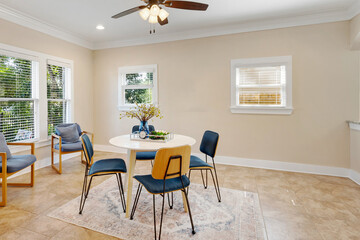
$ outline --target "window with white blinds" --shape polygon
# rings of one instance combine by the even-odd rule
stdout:
[[[231,109],[233,113],[237,113],[284,114],[290,114],[292,110],[291,87],[291,57],[275,57],[273,58],[249,59],[244,59],[232,60],[232,104]]]
[[[47,64],[47,88],[48,110],[48,136],[55,132],[55,127],[60,124],[68,122],[70,118],[70,95],[68,91],[70,82],[70,68],[64,66],[60,66],[51,64]]]
[[[7,141],[10,142],[33,139],[37,137],[35,113],[38,105],[38,100],[35,96],[35,88],[37,80],[38,62],[21,58],[4,55],[0,55],[0,130],[4,135]]]
[[[145,66],[141,66],[123,67],[119,69],[119,110],[127,110],[136,104],[143,104],[141,103],[150,104],[157,104],[157,65],[149,65]]]

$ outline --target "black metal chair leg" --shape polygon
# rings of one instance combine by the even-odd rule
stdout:
[[[87,190],[85,197],[86,198],[87,198],[89,193],[90,187],[92,182],[93,176],[91,176],[89,184]]]
[[[185,192],[184,193],[186,200],[186,202],[189,214],[191,224],[192,228],[192,234],[195,234],[196,233],[194,227],[192,216],[190,207],[187,194],[185,189],[181,191]]]
[[[215,190],[217,197],[219,202],[221,202],[221,199],[219,186],[217,182],[217,180],[215,183],[215,179],[212,171],[210,170],[211,175],[212,177]]]
[[[87,181],[87,177],[85,174],[84,178],[82,192],[80,202],[79,210],[79,214],[82,214],[83,206],[86,199],[85,198],[86,189]]]
[[[160,225],[159,236],[159,240],[161,239],[162,224],[163,220],[164,207],[165,199],[165,192],[162,194],[164,194],[163,196],[162,207],[161,216]]]
[[[170,199],[170,193],[167,193],[168,198],[168,202],[170,209],[173,209],[173,201],[174,203],[173,196],[173,192],[171,192],[171,202]]]
[[[156,228],[156,219],[155,204],[155,195],[153,195],[153,207],[154,221],[154,228],[155,240],[157,239]]]
[[[207,185],[205,183],[203,174],[203,170],[202,169],[200,170],[203,184],[204,188],[207,189]]]
[[[219,195],[219,202],[221,202],[221,196],[220,191],[218,178],[217,174],[216,167],[214,160],[214,158],[212,158],[213,165],[215,174],[216,181]]]
[[[139,198],[141,193],[142,187],[142,186],[140,183],[138,186],[137,192],[135,197],[133,206],[130,216],[130,220],[133,220],[133,217],[135,213]]]
[[[120,173],[117,173],[115,174],[116,176],[119,189],[120,198],[122,205],[124,213],[126,212],[126,206],[125,202],[124,193],[123,189],[121,176]]]

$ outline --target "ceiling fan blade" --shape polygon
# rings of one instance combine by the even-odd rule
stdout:
[[[116,19],[130,14],[140,10],[146,7],[147,6],[137,6],[139,7],[135,7],[119,13],[113,16],[111,17],[115,19]]]
[[[176,8],[190,10],[206,11],[208,7],[208,4],[198,3],[199,2],[181,1],[165,1],[167,2],[163,3],[166,7]]]
[[[162,21],[158,15],[158,23],[162,26],[168,24],[168,18],[166,18],[166,19]]]

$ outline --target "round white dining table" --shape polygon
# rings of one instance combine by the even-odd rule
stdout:
[[[128,135],[123,135],[115,137],[110,139],[109,142],[112,145],[120,148],[127,149],[127,158],[126,162],[127,168],[127,173],[125,179],[125,188],[127,187],[126,212],[126,218],[129,217],[131,205],[132,197],[133,177],[136,160],[136,152],[152,151],[156,151],[162,148],[178,147],[179,146],[188,145],[192,146],[197,142],[194,138],[182,135],[174,134],[174,138],[166,142],[146,141],[130,140],[130,134],[126,134]],[[186,211],[187,207],[184,206]]]

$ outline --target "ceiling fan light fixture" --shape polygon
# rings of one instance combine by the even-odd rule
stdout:
[[[142,19],[146,21],[150,15],[150,10],[147,8],[142,9],[139,13],[139,15],[140,15]]]
[[[169,14],[166,10],[162,9],[159,11],[159,15],[158,15],[162,22],[163,21],[169,16]]]
[[[154,24],[158,23],[157,16],[151,15],[150,15],[149,19],[149,23]]]
[[[157,17],[159,15],[160,9],[158,5],[155,4],[151,6],[150,10],[150,14],[153,16]]]

